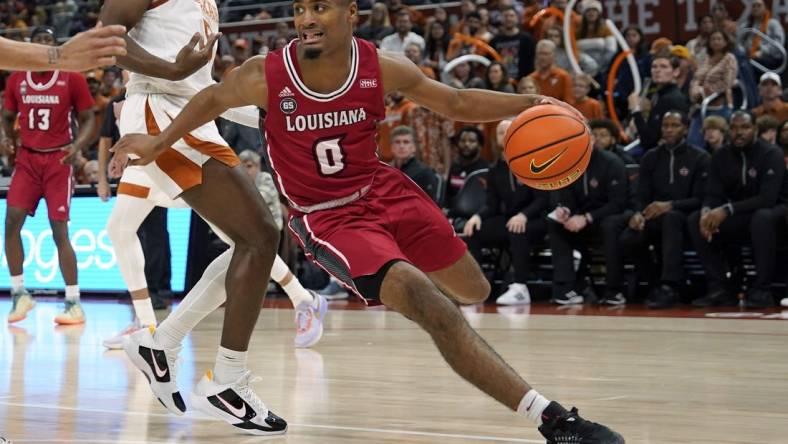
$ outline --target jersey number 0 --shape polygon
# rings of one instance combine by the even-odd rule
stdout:
[[[313,150],[314,151],[319,171],[324,176],[328,176],[336,174],[340,172],[345,168],[344,159],[345,155],[341,145],[341,138],[332,138],[317,141]]]

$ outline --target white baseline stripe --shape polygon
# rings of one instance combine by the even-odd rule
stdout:
[[[287,423],[293,427],[298,427],[329,430],[335,430],[355,432],[400,435],[423,436],[441,438],[451,438],[473,440],[481,440],[497,442],[509,442],[543,444],[544,440],[538,440],[498,437],[494,436],[436,433],[419,431],[396,429],[371,428],[314,424]],[[0,402],[0,405],[4,405],[16,407],[31,407],[41,409],[61,410],[108,414],[123,416],[129,415],[142,416],[165,417],[171,419],[182,419],[216,421],[216,419],[206,416],[193,416],[189,413],[184,417],[179,417],[172,414],[130,411],[112,411],[104,409],[96,409],[40,404]],[[13,439],[13,442],[85,442],[81,440],[60,440],[56,439],[48,440],[27,440]],[[119,441],[112,441],[90,440],[95,443],[114,442]],[[121,441],[121,443],[129,444],[136,443],[136,441]]]

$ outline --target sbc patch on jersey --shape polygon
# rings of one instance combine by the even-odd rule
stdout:
[[[280,103],[280,109],[283,114],[289,115],[295,112],[297,108],[297,102],[292,98],[288,97],[281,100]]]

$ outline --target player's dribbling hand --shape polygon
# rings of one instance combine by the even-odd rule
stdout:
[[[132,154],[139,157],[129,161],[127,165],[146,165],[152,162],[157,158],[161,151],[158,149],[157,138],[154,136],[143,134],[130,134],[121,138],[110,150],[117,156],[119,155],[127,157]]]
[[[181,79],[187,77],[195,72],[212,60],[213,56],[213,46],[221,35],[221,33],[212,34],[208,36],[206,42],[203,42],[203,37],[200,33],[195,33],[191,40],[180,50],[176,57],[175,64],[178,74]]]
[[[586,122],[585,116],[577,109],[573,106],[567,103],[552,97],[546,96],[542,96],[542,97],[539,103],[542,104],[550,104],[562,107],[569,111],[581,122]]]
[[[474,232],[480,230],[482,222],[480,216],[475,214],[466,222],[463,228],[463,234],[467,237],[472,236]]]

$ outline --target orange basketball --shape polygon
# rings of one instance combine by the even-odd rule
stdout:
[[[504,157],[514,175],[523,183],[536,189],[553,190],[568,186],[580,177],[587,168],[593,148],[589,131],[585,123],[569,111],[557,105],[546,104],[529,108],[517,116],[507,131],[504,141]]]

